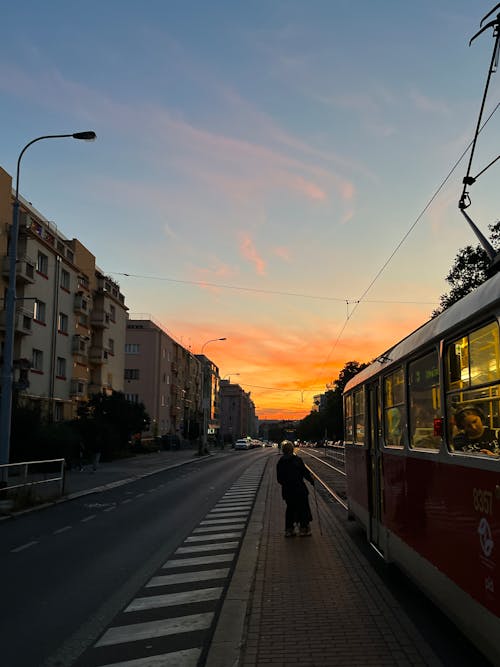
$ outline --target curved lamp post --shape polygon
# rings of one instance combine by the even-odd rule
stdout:
[[[96,133],[92,131],[85,131],[68,134],[46,135],[35,138],[25,145],[20,154],[17,161],[15,197],[13,207],[13,215],[9,246],[9,272],[8,285],[5,296],[5,335],[1,383],[0,412],[0,464],[9,464],[11,425],[12,396],[13,380],[13,361],[15,326],[16,278],[16,269],[19,226],[19,194],[20,164],[25,151],[33,144],[44,139],[72,138],[80,140],[93,141],[96,137]],[[6,483],[7,473],[5,468],[0,476],[0,484]]]
[[[211,392],[208,391],[207,372],[206,365],[203,360],[204,374],[203,372],[204,377],[203,406],[203,430],[201,448],[202,446],[202,451],[205,451],[207,447],[208,413],[208,403],[211,397]],[[203,356],[203,351],[206,345],[212,342],[223,341],[227,340],[226,336],[221,338],[211,339],[204,342],[201,348],[201,353]]]

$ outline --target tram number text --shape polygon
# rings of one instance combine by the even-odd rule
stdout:
[[[474,510],[481,513],[491,515],[493,512],[493,493],[490,491],[474,488],[473,491],[473,502]]]

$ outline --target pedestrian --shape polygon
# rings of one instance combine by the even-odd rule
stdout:
[[[295,535],[295,523],[299,523],[299,536],[311,536],[310,523],[312,519],[308,498],[309,493],[304,480],[306,480],[314,487],[314,480],[311,474],[300,457],[294,455],[294,447],[292,442],[284,440],[281,444],[282,455],[277,463],[277,480],[282,488],[282,496],[286,503],[285,522],[285,537],[291,537]]]

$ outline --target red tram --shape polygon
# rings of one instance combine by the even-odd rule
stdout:
[[[345,449],[349,513],[364,525],[369,540],[388,562],[395,562],[435,601],[494,664],[500,664],[500,357],[499,331],[500,311],[500,272],[478,288],[388,350],[347,384],[344,393]]]

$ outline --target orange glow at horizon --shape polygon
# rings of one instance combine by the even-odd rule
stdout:
[[[174,330],[189,332],[189,339],[199,341],[196,347],[191,347],[192,353],[199,353],[206,340],[214,341],[204,346],[204,354],[218,366],[220,377],[231,376],[231,383],[240,385],[245,391],[250,393],[259,419],[302,419],[311,412],[314,396],[327,390],[326,384],[335,380],[348,361],[369,362],[422,324],[422,311],[417,308],[402,319],[400,313],[377,322],[361,323],[347,328],[334,348],[335,339],[325,340],[325,327],[313,332],[293,331],[290,327],[282,328],[275,325],[263,327],[253,324],[229,323],[226,319],[215,329],[213,321],[208,327],[198,323],[173,323]],[[214,340],[225,336],[225,341]]]

